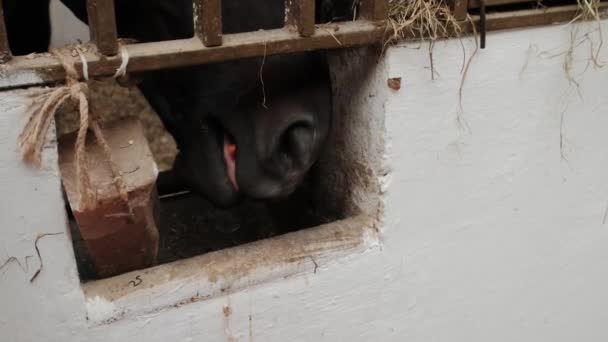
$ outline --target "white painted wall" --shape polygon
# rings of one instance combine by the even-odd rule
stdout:
[[[52,18],[51,25],[52,36],[51,37],[51,46],[58,47],[68,44],[78,43],[79,41],[84,42],[90,40],[88,27],[81,22],[58,0],[51,0],[50,4],[51,18]]]
[[[488,49],[478,52],[471,64],[463,90],[463,125],[457,125],[459,85],[461,81],[462,50],[458,40],[435,44],[434,65],[439,76],[431,81],[427,45],[398,46],[387,51],[385,67],[376,72],[377,80],[402,76],[402,90],[390,93],[383,110],[369,115],[386,115],[386,130],[392,174],[385,200],[385,220],[381,232],[382,245],[348,257],[322,264],[320,270],[263,284],[226,295],[136,317],[126,317],[109,324],[93,325],[87,320],[85,300],[78,281],[68,235],[46,237],[38,243],[46,265],[34,284],[27,282],[38,264],[33,258],[26,276],[14,262],[0,271],[0,335],[4,341],[402,341],[600,341],[608,340],[608,247],[608,231],[603,222],[608,202],[608,68],[587,67],[589,52],[588,41],[576,48],[572,59],[580,93],[564,76],[564,52],[570,47],[570,27],[556,26],[488,34]],[[35,255],[33,240],[39,232],[66,231],[53,144],[46,150],[47,168],[40,174],[26,169],[18,162],[14,143],[23,121],[23,98],[14,93],[0,95],[0,192],[6,194],[0,206],[0,262],[10,256]],[[224,306],[231,306],[232,316],[223,315]],[[474,44],[464,41],[469,57]],[[605,48],[600,59],[608,62]],[[608,21],[603,21],[603,31],[608,30]]]

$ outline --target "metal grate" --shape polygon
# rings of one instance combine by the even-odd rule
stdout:
[[[286,0],[286,17],[285,26],[279,29],[222,35],[222,25],[221,0],[193,0],[195,37],[189,39],[124,45],[129,57],[128,72],[136,72],[193,65],[266,55],[346,47],[378,43],[382,39],[385,29],[383,22],[388,12],[388,0],[359,0],[359,17],[356,21],[335,23],[323,25],[315,25],[315,0]],[[119,48],[114,5],[114,0],[88,0],[87,6],[92,43],[96,47],[84,53],[88,68],[88,73],[91,77],[108,76],[113,74],[121,61],[117,55]],[[3,74],[10,77],[0,77],[0,89],[49,83],[63,80],[65,76],[60,63],[51,56],[40,54],[33,57],[16,56],[12,58],[7,39],[4,16],[0,14],[0,63],[5,63],[2,67]],[[79,71],[82,67],[79,59],[74,62]]]
[[[180,40],[124,45],[129,57],[128,72],[138,72],[225,61],[243,58],[286,53],[359,46],[381,42],[387,32],[387,27],[384,22],[388,15],[388,0],[358,0],[358,19],[354,21],[315,25],[315,0],[286,0],[286,18],[284,27],[278,29],[222,35],[221,0],[193,0],[195,37]],[[459,21],[463,32],[471,32],[472,28],[466,17],[470,14],[477,31],[483,36],[489,31],[544,25],[571,21],[580,11],[577,5],[559,5],[541,9],[495,10],[497,5],[531,2],[538,0],[445,0],[450,6],[454,17]],[[35,56],[11,56],[2,11],[2,0],[0,0],[0,90],[55,82],[65,80],[63,68],[57,60],[47,54],[39,54]],[[88,14],[93,47],[83,54],[88,66],[88,72],[91,77],[109,76],[114,74],[122,59],[116,55],[119,49],[113,0],[88,0]],[[608,0],[600,0],[599,9],[604,18],[608,12]],[[74,62],[78,70],[82,70],[81,58],[75,58]],[[575,0],[562,0],[567,4]],[[491,11],[486,15],[486,7]]]

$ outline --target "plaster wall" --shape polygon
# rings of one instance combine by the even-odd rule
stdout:
[[[25,269],[12,260],[0,270],[0,335],[4,341],[484,341],[605,341],[608,337],[605,323],[608,319],[608,231],[605,226],[608,197],[608,95],[608,68],[590,65],[590,46],[599,47],[594,25],[581,25],[579,33],[591,32],[569,56],[572,26],[557,26],[489,33],[487,49],[475,53],[459,98],[464,53],[458,39],[436,43],[433,51],[435,79],[431,79],[428,44],[410,43],[390,48],[374,72],[362,72],[357,84],[374,84],[374,89],[362,87],[351,96],[370,117],[384,117],[387,173],[381,175],[384,209],[379,235],[352,253],[324,260],[315,274],[310,266],[291,276],[280,277],[203,300],[98,324],[90,317],[114,311],[113,303],[98,297],[85,297],[79,282],[63,210],[54,138],[47,146],[43,171],[34,171],[20,164],[14,143],[24,122],[25,93],[21,90],[0,93],[0,193],[0,264],[14,255]],[[38,244],[45,265],[34,283],[28,281],[39,266],[33,242],[40,233],[64,233],[42,238]],[[390,77],[402,77],[401,90],[381,89]],[[471,40],[463,40],[468,58],[475,48]],[[564,62],[569,61],[574,81],[565,76]],[[601,49],[599,62],[608,62],[607,49]],[[158,299],[141,295],[141,303]],[[602,31],[608,31],[608,21],[602,21]]]

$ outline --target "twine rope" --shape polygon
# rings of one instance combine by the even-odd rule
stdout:
[[[86,152],[86,138],[90,127],[98,143],[102,148],[104,155],[113,175],[113,183],[118,191],[120,198],[127,206],[130,217],[133,217],[133,211],[129,201],[126,185],[121,171],[113,158],[110,146],[105,138],[99,120],[89,111],[88,92],[88,86],[86,82],[78,82],[79,77],[72,60],[59,49],[53,49],[49,51],[61,62],[66,74],[66,84],[56,88],[49,92],[40,94],[33,100],[34,110],[19,137],[18,144],[24,161],[38,169],[41,164],[41,156],[48,132],[57,111],[67,100],[71,100],[78,104],[79,120],[79,127],[75,144],[75,164],[77,183],[77,192],[80,200],[78,206],[80,210],[94,209],[96,205],[95,197],[91,188]],[[122,63],[114,77],[124,76],[128,62],[128,55],[125,48],[121,48]],[[82,62],[83,75],[86,81],[88,78],[88,66],[83,55],[77,50]]]

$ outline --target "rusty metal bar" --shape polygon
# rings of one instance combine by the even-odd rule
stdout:
[[[385,28],[369,21],[363,20],[354,22],[344,22],[327,25],[326,29],[318,30],[314,36],[304,39],[296,32],[286,29],[280,29],[223,35],[223,45],[216,47],[205,47],[198,37],[180,40],[124,45],[130,57],[127,70],[129,73],[226,61],[250,57],[297,52],[358,46],[376,43],[382,40]],[[56,82],[66,80],[63,69],[57,60],[44,54],[40,54],[33,57],[16,57],[10,62],[6,64],[4,69],[6,77],[0,77],[0,89],[19,87]],[[119,56],[109,57],[100,56],[93,51],[88,51],[82,54],[88,65],[88,73],[90,77],[110,76],[115,73],[121,62]],[[79,57],[74,57],[74,63],[77,70],[81,71],[81,62]]]
[[[486,34],[487,30],[486,23],[486,0],[480,0],[481,3],[479,17],[479,25],[480,43],[480,47],[481,49],[485,49],[486,43]]]
[[[452,9],[452,13],[455,19],[460,21],[465,20],[467,16],[469,0],[454,0],[454,5]]]
[[[506,5],[510,5],[528,3],[537,4],[539,0],[486,0],[485,6],[490,7]],[[468,0],[468,9],[478,9],[481,5],[481,0]],[[600,0],[600,3],[606,2],[606,0]],[[572,1],[573,4],[577,1]]]
[[[286,29],[282,29],[224,35],[224,42],[222,46],[210,48],[204,46],[199,38],[150,43],[125,45],[130,57],[128,72],[138,72],[226,61],[250,57],[324,49],[343,48],[371,44],[381,42],[387,30],[383,25],[365,20],[359,20],[354,22],[342,22],[321,27],[311,38],[302,39],[299,34]],[[44,54],[40,54],[33,57],[17,56],[2,66],[0,81],[0,90],[62,81],[66,78],[63,69],[56,59]],[[570,5],[548,8],[487,14],[486,26],[488,31],[547,25],[563,22],[569,22],[579,11],[578,5]],[[119,57],[102,57],[90,51],[83,53],[89,67],[89,77],[109,76],[114,74],[121,61]],[[472,25],[467,21],[460,23],[464,33],[471,33]],[[608,10],[608,3],[602,2],[598,7],[601,12]],[[76,57],[74,61],[77,69],[81,70],[80,59]],[[479,21],[479,16],[472,16],[475,26]]]
[[[501,30],[526,27],[543,26],[569,22],[579,13],[580,9],[577,5],[569,5],[565,6],[558,6],[541,9],[519,10],[508,12],[495,12],[486,14],[486,32]],[[601,2],[598,6],[599,12],[608,11],[608,2]],[[472,31],[471,25],[465,22],[461,25],[463,28],[463,32],[468,33]],[[472,16],[475,25],[479,25],[480,17],[478,15]]]
[[[0,63],[3,63],[7,61],[11,58],[10,46],[9,45],[7,32],[4,17],[3,2],[4,1],[0,0]]]
[[[193,4],[194,8],[195,31],[197,36],[202,40],[204,46],[207,47],[220,46],[222,43],[222,11],[221,0],[194,0]]]
[[[486,0],[486,6],[496,6],[505,5],[520,4],[528,2],[535,3],[538,1],[536,0]],[[481,1],[477,0],[470,0],[469,3],[469,8],[479,8],[481,5]]]
[[[117,54],[118,50],[118,37],[115,14],[114,0],[87,0],[87,7],[91,39],[96,45],[100,53],[107,56],[113,56]]]
[[[314,0],[286,0],[285,5],[286,17],[285,23],[286,27],[295,28],[302,37],[309,37],[313,35],[315,31],[315,4]]]
[[[388,15],[388,0],[360,0],[359,7],[360,14],[361,18],[377,21],[387,19]]]
[[[535,3],[538,1],[536,0],[486,0],[486,6],[494,6],[505,5],[514,4],[527,3],[525,2],[531,3]],[[468,8],[478,8],[481,6],[481,2],[478,0],[470,0],[468,3]]]

